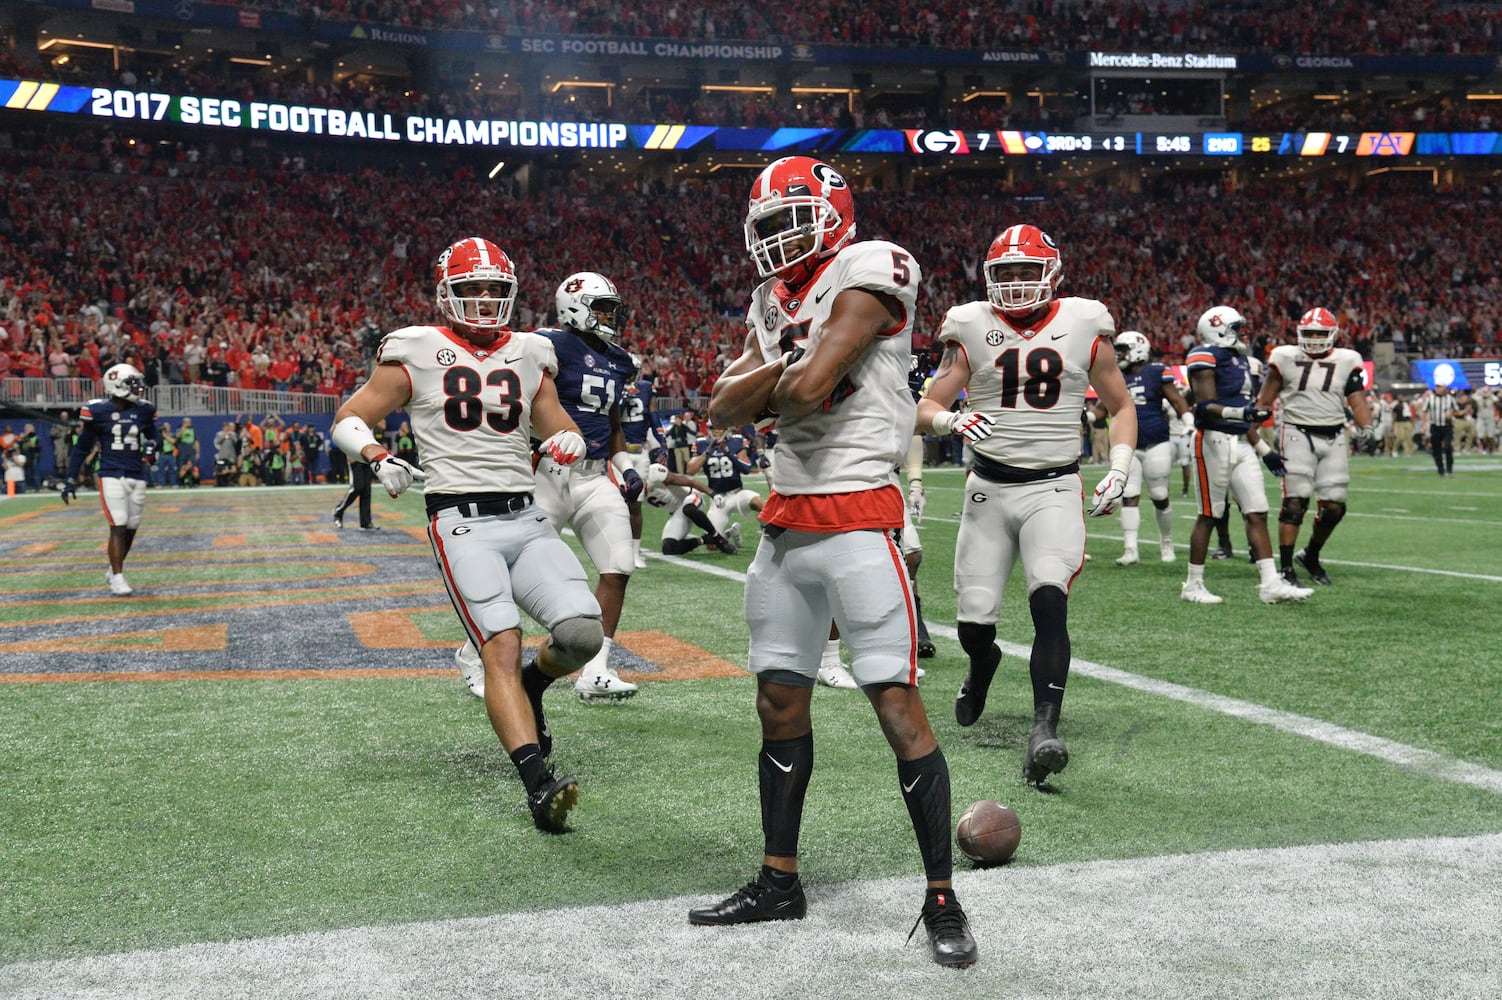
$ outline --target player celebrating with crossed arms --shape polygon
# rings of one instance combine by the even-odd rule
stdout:
[[[560,405],[553,380],[557,362],[547,338],[507,328],[518,286],[510,258],[492,242],[474,236],[453,244],[440,256],[435,269],[437,305],[448,326],[412,326],[390,332],[383,338],[372,377],[338,410],[331,438],[353,461],[366,462],[392,497],[425,479],[430,541],[446,588],[470,641],[479,649],[484,669],[484,697],[490,722],[521,776],[536,827],[561,834],[580,792],[573,776],[555,776],[547,761],[553,744],[542,709],[542,693],[553,680],[579,668],[600,650],[603,639],[599,609],[581,565],[534,504],[530,436],[544,437],[543,452],[565,467],[584,454],[584,438]],[[402,406],[410,413],[425,471],[389,454],[370,430]],[[550,632],[533,663],[521,668],[521,608]]]

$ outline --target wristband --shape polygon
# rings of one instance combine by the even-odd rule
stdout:
[[[380,446],[371,429],[362,418],[352,415],[335,422],[331,432],[331,440],[352,459],[364,462],[363,453],[364,448],[373,445]]]
[[[959,414],[953,411],[941,411],[933,417],[930,427],[933,434],[943,435],[952,433],[953,426]]]
[[[1134,456],[1135,449],[1131,445],[1117,444],[1110,448],[1110,466],[1112,471],[1123,476],[1129,475],[1131,462]]]
[[[610,459],[610,463],[612,467],[618,475],[623,476],[628,469],[635,468],[628,453],[624,451],[620,451],[613,454]]]
[[[1259,438],[1254,444],[1254,449],[1259,458],[1271,453],[1272,449],[1268,443]]]

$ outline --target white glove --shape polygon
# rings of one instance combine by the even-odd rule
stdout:
[[[1092,517],[1105,517],[1115,512],[1123,495],[1128,476],[1113,469],[1099,482],[1094,491],[1091,506],[1087,514]]]
[[[717,509],[724,510],[727,505],[727,496],[724,494],[715,494],[712,499],[713,504]]]
[[[1180,433],[1186,435],[1193,435],[1196,430],[1195,418],[1192,411],[1186,411],[1182,417],[1182,425]]]
[[[921,481],[910,482],[907,498],[909,512],[912,520],[915,525],[922,523],[923,516],[926,503],[925,491]]]
[[[423,482],[427,481],[427,474],[419,468],[387,452],[384,452],[368,462],[371,469],[391,497],[397,497],[410,488],[414,481]]]
[[[585,441],[578,432],[564,430],[556,433],[543,442],[542,451],[557,464],[567,466],[582,458],[586,451]]]
[[[994,429],[995,421],[984,412],[959,412],[947,411],[936,416],[930,426],[935,434],[951,433],[962,436],[972,442],[978,442],[990,436]]]

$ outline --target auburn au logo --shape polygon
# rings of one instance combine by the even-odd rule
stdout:
[[[565,287],[565,291],[569,293],[575,293],[579,291],[583,288],[584,282],[582,278],[573,278],[566,283]]]

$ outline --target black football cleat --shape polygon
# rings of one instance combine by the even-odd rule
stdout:
[[[964,968],[974,965],[978,957],[977,945],[969,929],[967,918],[951,889],[931,889],[927,892],[920,916],[907,938],[910,942],[920,923],[924,925],[928,935],[931,955],[935,963],[952,968]]]
[[[969,726],[975,723],[983,712],[989,687],[1002,657],[1000,649],[993,644],[991,648],[992,655],[987,663],[977,664],[973,661],[956,699],[955,712],[956,721],[962,726]]]
[[[339,529],[343,529],[343,517],[341,512],[335,511],[332,517],[334,525]]]
[[[1234,553],[1229,545],[1219,545],[1210,552],[1211,559],[1219,560],[1230,559]]]
[[[1291,566],[1282,570],[1281,577],[1288,584],[1295,587],[1302,587],[1296,572]]]
[[[1322,566],[1317,557],[1309,555],[1306,550],[1302,549],[1295,552],[1294,561],[1307,572],[1311,580],[1317,584],[1327,586],[1333,582]]]
[[[1022,770],[1022,776],[1027,784],[1037,786],[1042,785],[1050,775],[1064,770],[1069,760],[1068,748],[1057,735],[1056,730],[1060,710],[1058,705],[1046,704],[1035,708],[1035,723],[1029,737],[1028,747]]]
[[[916,647],[916,654],[919,659],[927,659],[936,657],[936,646],[929,637],[919,637]]]
[[[568,813],[577,803],[579,796],[577,781],[573,776],[551,777],[528,797],[528,805],[537,828],[545,832],[560,834],[570,832],[566,821]]]
[[[766,921],[802,919],[806,916],[806,900],[800,879],[789,890],[780,890],[766,883],[758,877],[721,902],[692,908],[688,913],[689,924],[703,926],[739,924]]]

